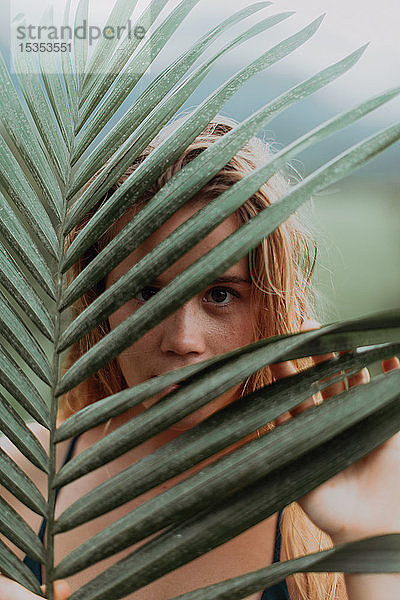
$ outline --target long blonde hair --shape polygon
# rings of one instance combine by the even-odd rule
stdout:
[[[298,332],[303,321],[314,316],[310,293],[310,277],[313,265],[310,249],[313,241],[296,216],[292,216],[249,253],[249,269],[252,282],[251,305],[258,308],[252,311],[252,324],[255,340],[279,334]],[[332,540],[313,524],[297,503],[292,503],[284,509],[281,527],[283,552],[286,559],[331,547]],[[114,359],[87,380],[62,397],[60,403],[60,418],[64,419],[89,404],[128,387],[117,360]],[[254,136],[197,194],[212,200],[263,163],[271,153],[270,145]],[[126,214],[131,217],[182,168],[237,124],[233,119],[218,115],[188,147],[173,165],[169,166],[142,197],[140,202],[129,208]],[[287,580],[291,600],[346,600],[347,596],[342,576],[330,573],[295,574]],[[272,177],[236,212],[243,224],[288,191],[289,182],[279,173]],[[68,285],[114,237],[118,227],[118,221],[111,225],[96,244],[86,251],[68,271],[66,278]],[[108,319],[73,345],[63,366],[64,372],[82,355],[110,331]],[[180,124],[182,117],[163,129],[113,186],[109,193],[115,191],[162,141]],[[274,378],[268,365],[250,377],[243,385],[243,391],[250,392],[272,382]],[[72,305],[72,313],[78,316],[105,288],[104,278]],[[66,238],[66,249],[100,206],[100,200]],[[295,367],[300,370],[310,365],[310,358],[294,361]],[[267,431],[275,425],[270,424],[263,431]],[[86,187],[97,177],[97,173]]]

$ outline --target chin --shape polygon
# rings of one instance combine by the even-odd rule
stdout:
[[[195,411],[169,427],[170,431],[178,431],[183,432],[193,427],[213,414],[236,400],[239,396],[238,389],[233,392],[231,391],[209,402]],[[175,384],[168,387],[158,394],[142,402],[142,406],[147,409],[154,405],[162,398],[180,388],[179,384]]]

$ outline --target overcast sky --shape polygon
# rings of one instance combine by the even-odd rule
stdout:
[[[296,11],[293,16],[271,29],[262,33],[222,58],[216,66],[220,77],[227,77],[277,43],[296,32],[322,14],[326,13],[324,20],[313,38],[258,79],[264,93],[268,86],[268,82],[287,81],[289,85],[297,83],[345,56],[367,42],[371,42],[360,61],[347,73],[315,95],[316,101],[325,105],[328,111],[341,111],[375,94],[400,84],[400,43],[399,39],[400,5],[397,0],[296,0],[275,0],[270,6],[231,29],[209,49],[209,55],[218,47],[263,18],[284,11]],[[200,0],[178,29],[149,71],[150,75],[155,74],[202,35],[231,14],[249,5],[249,0]],[[0,0],[4,7],[10,7],[10,18],[22,12],[27,22],[39,24],[43,12],[49,5],[54,7],[56,24],[61,24],[65,4],[64,0],[42,0],[39,4],[29,0]],[[113,0],[90,0],[89,24],[104,26],[113,4]],[[376,111],[370,118],[383,126],[400,119],[400,99],[398,98]],[[132,19],[133,24],[136,18],[148,4],[150,0],[138,0]],[[253,110],[257,109],[254,93],[250,91],[244,102]],[[159,17],[167,15],[178,4],[178,0],[170,0]],[[72,0],[72,14],[78,4],[78,0]],[[0,29],[4,30],[4,20]]]
[[[282,73],[295,71],[301,76],[308,75],[334,61],[367,42],[371,42],[360,62],[348,73],[326,91],[325,102],[337,102],[337,97],[342,95],[351,101],[400,84],[400,43],[399,39],[400,7],[399,0],[303,0],[275,0],[270,7],[264,9],[244,23],[229,31],[225,39],[262,18],[278,12],[294,10],[296,14],[272,30],[263,33],[223,59],[227,69],[234,63],[244,64],[261,53],[265,49],[296,31],[323,13],[327,13],[322,25],[311,41],[279,64]],[[161,60],[165,62],[221,20],[234,12],[250,4],[249,0],[201,0],[177,31],[174,43],[168,45]],[[4,5],[9,2],[12,16],[18,13],[24,13],[30,22],[39,22],[41,14],[45,7],[53,4],[57,20],[63,12],[64,0],[43,0],[39,3],[34,3],[30,0],[0,0]],[[103,25],[112,6],[112,0],[91,0],[89,23]],[[395,101],[382,112],[382,118],[396,118],[400,113],[400,101]],[[149,0],[139,0],[134,15],[141,13],[142,8],[148,4]],[[178,0],[170,0],[163,12],[178,4]],[[72,0],[72,9],[78,4],[77,0]]]

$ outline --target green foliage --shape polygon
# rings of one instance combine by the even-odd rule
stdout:
[[[347,72],[361,58],[363,47],[264,105],[178,172],[67,289],[63,274],[183,151],[246,81],[291,53],[312,37],[322,18],[274,46],[221,85],[173,132],[107,200],[64,254],[64,237],[105,194],[202,82],[216,61],[227,52],[293,15],[287,12],[264,18],[190,71],[210,45],[227,29],[269,6],[269,2],[254,3],[214,27],[156,77],[108,133],[96,139],[198,0],[182,0],[163,21],[158,18],[168,0],[153,0],[137,22],[156,26],[145,40],[124,38],[119,44],[99,41],[88,63],[88,40],[76,40],[73,57],[64,52],[61,70],[50,55],[42,54],[38,65],[30,53],[15,53],[19,85],[14,84],[2,57],[0,61],[1,104],[0,243],[0,320],[2,324],[0,383],[16,404],[26,409],[33,420],[50,430],[50,444],[47,455],[7,399],[0,393],[0,429],[36,467],[47,473],[50,493],[46,501],[34,483],[4,451],[0,452],[0,482],[22,503],[47,519],[49,534],[45,548],[25,520],[2,499],[0,503],[0,534],[47,567],[50,581],[69,576],[153,534],[159,534],[74,593],[70,600],[96,600],[122,597],[258,523],[362,457],[398,431],[399,416],[399,373],[387,374],[305,412],[262,438],[248,443],[137,508],[77,548],[58,565],[53,564],[54,536],[118,507],[248,435],[326,386],[326,376],[357,370],[399,352],[399,310],[332,325],[301,334],[271,338],[195,365],[162,375],[97,402],[56,427],[58,398],[85,380],[228,269],[277,228],[315,192],[341,179],[400,138],[399,123],[346,150],[293,187],[285,196],[258,215],[191,266],[86,353],[61,377],[61,354],[149,283],[228,217],[293,156],[381,106],[399,93],[399,88],[385,92],[328,121],[287,146],[200,211],[133,267],[124,281],[115,283],[80,315],[64,325],[64,311],[125,258],[209,181],[275,115]],[[158,434],[269,363],[369,345],[371,349],[346,354],[253,393],[214,415],[74,502],[56,521],[54,517],[55,491]],[[182,600],[242,598],[297,571],[399,571],[400,535],[390,535],[339,546],[324,552],[280,564],[181,596]],[[107,421],[180,380],[180,389],[93,445],[56,472],[55,447],[60,442]],[[41,593],[33,574],[4,543],[0,545],[0,570],[37,594]],[[137,2],[117,0],[108,20],[109,25],[125,24]],[[51,397],[50,410],[25,369],[26,365],[46,385]],[[88,0],[81,0],[75,18],[76,25],[87,19]],[[45,355],[42,336],[53,346],[50,360]],[[102,173],[84,190],[94,173],[105,166]],[[44,22],[52,23],[52,13],[46,13]],[[69,22],[69,1],[64,21]]]

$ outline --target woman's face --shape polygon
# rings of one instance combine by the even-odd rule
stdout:
[[[254,340],[250,319],[250,280],[247,256],[227,270],[223,275],[125,350],[119,357],[119,363],[128,386],[133,386],[153,377],[181,367],[202,361],[250,343]],[[204,239],[150,284],[145,287],[131,300],[108,317],[112,330],[196,260],[227,237],[238,228],[236,216],[230,216]],[[107,276],[106,287],[110,287],[122,275],[199,209],[199,202],[182,208]],[[178,429],[189,427],[238,397],[240,386],[237,386],[180,422]],[[145,409],[153,404],[170,389],[143,402]]]

